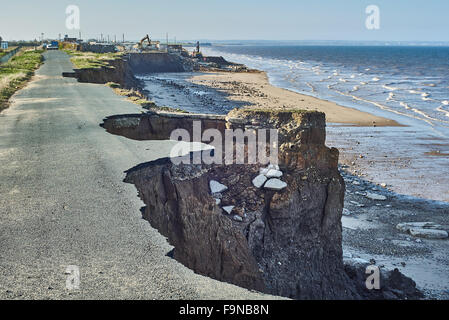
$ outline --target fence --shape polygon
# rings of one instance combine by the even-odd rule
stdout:
[[[18,47],[13,50],[12,50],[2,57],[0,59],[0,64],[1,64],[5,63],[19,51],[20,47]]]

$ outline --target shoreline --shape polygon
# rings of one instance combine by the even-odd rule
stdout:
[[[320,111],[326,113],[326,123],[336,123],[359,126],[404,126],[393,120],[378,116],[349,107],[342,106],[334,102],[303,94],[297,92],[272,85],[269,81],[268,74],[264,71],[256,70],[253,72],[203,72],[203,75],[195,75],[191,77],[190,81],[196,84],[205,85],[228,94],[231,100],[241,101],[249,104],[242,106],[246,108],[295,108]],[[253,94],[248,95],[248,91]]]

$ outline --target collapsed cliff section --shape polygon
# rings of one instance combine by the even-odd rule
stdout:
[[[192,164],[183,157],[185,163],[177,165],[179,159],[167,158],[142,164],[127,171],[125,182],[134,184],[146,206],[142,216],[165,236],[174,247],[173,257],[177,260],[198,273],[250,289],[297,299],[328,299],[403,298],[417,297],[413,281],[400,274],[391,282],[388,274],[382,290],[373,294],[364,287],[365,271],[363,266],[344,266],[342,254],[342,233],[341,218],[345,185],[337,169],[338,150],[325,146],[325,115],[318,112],[293,111],[233,110],[226,117],[199,115],[181,115],[157,112],[141,115],[128,115],[116,116],[105,119],[103,126],[109,132],[137,140],[152,139],[168,139],[173,129],[182,128],[193,134],[194,121],[200,121],[202,130],[214,128],[221,132],[224,138],[226,129],[278,129],[279,164]],[[189,154],[189,160],[212,156],[210,150]],[[405,285],[409,290],[397,290],[393,293],[394,286]],[[244,153],[248,155],[248,144]]]
[[[145,96],[147,92],[144,90],[144,86],[140,80],[134,76],[140,74],[163,72],[179,72],[192,71],[198,67],[189,59],[183,58],[177,55],[163,52],[151,52],[149,53],[128,53],[114,59],[100,61],[102,65],[98,67],[90,67],[74,69],[74,72],[65,72],[62,76],[77,78],[79,82],[103,84],[110,83],[114,83],[119,84],[121,88],[135,90]]]
[[[128,63],[128,59],[124,56],[119,58],[102,62],[107,64],[106,66],[87,68],[74,69],[74,72],[67,72],[63,73],[63,76],[77,78],[79,82],[90,83],[105,84],[110,82],[119,84],[122,88],[131,89],[140,89],[142,86],[139,80],[134,76],[133,72]]]

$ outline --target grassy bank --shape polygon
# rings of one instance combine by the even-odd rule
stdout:
[[[102,53],[84,52],[67,49],[64,49],[64,51],[72,57],[70,59],[76,69],[98,68],[105,67],[109,67],[109,61],[110,61],[122,58],[123,52],[111,53]]]
[[[0,111],[7,107],[9,98],[17,91],[22,88],[33,75],[35,70],[40,66],[43,60],[42,54],[43,50],[35,50],[31,49],[27,50],[23,49],[6,63],[0,65]]]

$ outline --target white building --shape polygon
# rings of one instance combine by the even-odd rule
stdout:
[[[6,41],[2,41],[1,44],[1,49],[8,49],[8,42]]]

